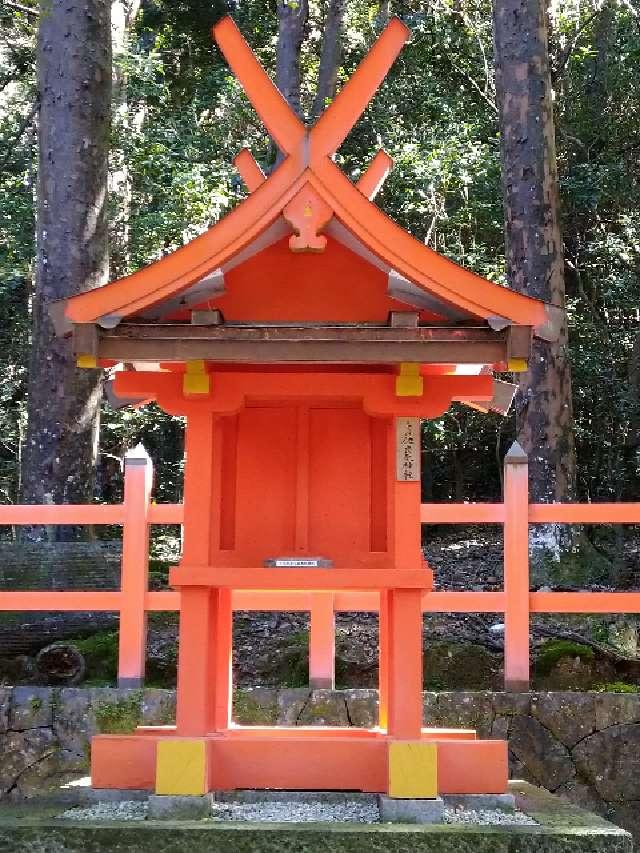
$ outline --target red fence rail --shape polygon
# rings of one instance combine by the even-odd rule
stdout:
[[[488,592],[432,591],[423,594],[423,612],[478,612],[503,614],[505,627],[505,689],[514,690],[528,689],[530,615],[537,613],[640,613],[640,592],[530,592],[529,585],[528,525],[538,523],[640,523],[640,503],[564,504],[529,504],[527,458],[517,446],[506,456],[504,476],[505,495],[503,503],[422,504],[420,521],[424,524],[502,524],[504,529],[504,590]],[[50,525],[69,524],[120,525],[124,528],[120,591],[0,591],[0,611],[111,611],[120,613],[118,681],[122,687],[143,684],[146,647],[146,613],[152,611],[180,611],[180,593],[172,591],[148,591],[148,540],[150,524],[182,524],[183,505],[151,503],[152,463],[143,448],[136,448],[125,456],[125,487],[122,505],[0,505],[0,525]],[[312,684],[327,686],[334,680],[334,615],[336,611],[379,611],[379,595],[375,592],[250,591],[237,589],[232,595],[235,610],[310,611],[310,679]]]

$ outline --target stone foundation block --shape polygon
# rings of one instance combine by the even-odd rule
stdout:
[[[424,824],[442,823],[444,814],[444,800],[440,797],[433,799],[397,799],[384,795],[379,795],[379,802],[380,818],[382,822]]]
[[[150,795],[148,802],[148,818],[152,820],[199,820],[209,817],[211,813],[211,800],[208,795],[200,796],[182,796]]]

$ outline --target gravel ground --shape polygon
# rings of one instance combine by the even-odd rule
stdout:
[[[460,807],[456,808],[444,808],[444,822],[448,824],[503,825],[538,825],[536,821],[528,815],[522,812],[517,811],[511,812],[497,809],[493,810],[485,809],[481,810],[467,809]]]
[[[369,824],[380,822],[377,804],[352,801],[334,803],[314,802],[280,801],[276,802],[246,803],[213,803],[213,818],[219,820],[269,822],[350,822]]]
[[[269,801],[253,803],[238,803],[212,802],[212,819],[218,821],[232,821],[292,823],[317,822],[346,822],[372,824],[380,822],[377,803],[352,801],[338,802]],[[79,821],[104,821],[109,820],[144,821],[147,816],[148,807],[146,802],[128,800],[120,802],[100,802],[89,807],[77,807],[69,809],[61,814],[61,818]],[[460,808],[444,809],[444,822],[448,824],[505,825],[537,825],[536,820],[521,812],[510,812],[499,810],[477,810]]]
[[[60,815],[61,818],[82,821],[121,820],[132,821],[142,821],[146,819],[148,808],[147,802],[141,801],[124,800],[119,802],[100,802],[89,807],[76,807],[67,810]]]

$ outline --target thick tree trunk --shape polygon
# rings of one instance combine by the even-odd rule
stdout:
[[[554,126],[548,55],[546,7],[541,0],[494,0],[496,82],[501,128],[502,178],[504,198],[507,271],[509,283],[516,290],[563,307],[565,294],[563,250],[559,224]],[[562,325],[558,341],[551,344],[535,339],[529,372],[522,375],[517,403],[518,440],[529,455],[530,484],[532,501],[561,500],[571,496],[574,490],[575,464],[570,367],[566,324]],[[557,556],[559,545],[556,532],[546,530],[545,543]]]
[[[341,38],[346,8],[346,0],[329,0],[326,13],[323,39],[319,67],[316,93],[313,104],[311,117],[313,121],[317,120],[327,104],[335,97],[337,84],[337,76],[341,55]]]
[[[99,370],[76,370],[69,341],[56,337],[47,311],[52,302],[83,290],[101,285],[108,280],[107,195],[107,163],[110,120],[111,63],[110,1],[102,0],[41,0],[37,55],[40,100],[36,283],[33,304],[33,339],[28,388],[28,423],[22,463],[22,497],[25,502],[83,502],[91,499],[97,446],[101,382]]]
[[[301,83],[300,52],[305,33],[308,16],[308,0],[277,0],[278,28],[277,62],[276,73],[276,85],[291,107],[301,119],[304,119],[301,103]]]

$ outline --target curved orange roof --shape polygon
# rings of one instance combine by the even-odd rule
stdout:
[[[92,323],[106,317],[125,318],[175,297],[246,249],[283,214],[297,234],[291,248],[321,249],[323,238],[314,236],[316,227],[319,235],[330,218],[335,217],[365,248],[387,266],[436,299],[475,318],[532,326],[541,337],[553,338],[560,309],[483,279],[426,247],[386,216],[370,199],[363,180],[361,189],[353,184],[330,158],[372,97],[408,36],[408,29],[397,19],[393,19],[337,97],[311,129],[306,129],[268,77],[230,18],[223,18],[214,29],[214,36],[266,127],[286,157],[266,180],[248,164],[253,189],[250,196],[203,234],[171,254],[126,277],[68,299],[64,315],[73,323]]]

